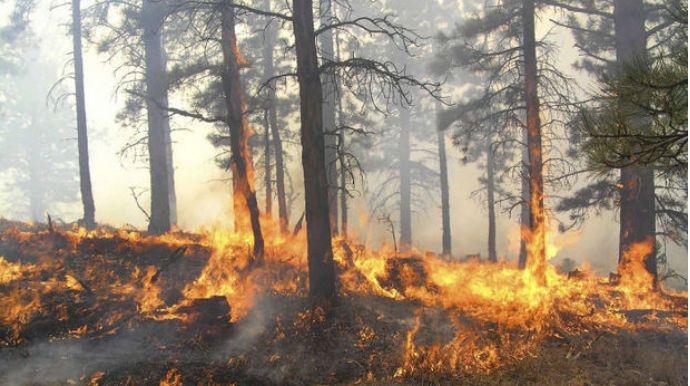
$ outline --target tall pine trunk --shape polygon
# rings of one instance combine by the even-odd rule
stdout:
[[[277,101],[275,87],[269,87],[268,92],[268,123],[270,127],[275,160],[276,186],[276,191],[278,207],[278,212],[282,231],[286,231],[289,224],[285,184],[284,154],[281,137],[278,125],[277,112]],[[263,66],[264,76],[267,80],[275,75],[274,62],[274,49],[277,39],[277,32],[275,22],[266,26],[265,35],[265,40],[263,48]],[[264,5],[264,10],[271,11],[270,0],[265,0]]]
[[[254,242],[253,254],[256,261],[264,260],[264,242],[259,219],[260,214],[253,184],[254,175],[250,149],[248,143],[251,133],[245,113],[245,104],[240,82],[239,65],[240,59],[235,30],[235,14],[233,6],[233,0],[227,0],[227,5],[221,8],[221,45],[223,57],[223,69],[222,80],[225,97],[230,137],[235,202],[239,202],[235,214],[236,222],[244,228],[251,225]]]
[[[452,252],[450,216],[450,203],[447,160],[445,142],[445,132],[441,130],[437,130],[437,138],[439,159],[441,200],[442,222],[442,253],[444,257],[449,258],[451,257]],[[435,113],[437,117],[441,112],[440,104],[435,104]],[[435,45],[432,48],[432,52],[439,52]]]
[[[621,170],[620,219],[619,259],[619,271],[624,272],[624,266],[630,263],[633,256],[628,253],[636,243],[649,243],[649,252],[639,257],[644,267],[653,277],[652,287],[656,287],[658,278],[656,255],[656,241],[655,185],[653,169],[648,165],[623,167]],[[614,0],[614,25],[617,63],[618,69],[637,60],[645,61],[647,56],[647,42],[645,24],[645,13],[643,0]],[[642,126],[647,131],[648,122],[639,119],[629,123]],[[621,109],[636,109],[636,106],[620,106]]]
[[[323,92],[323,124],[325,147],[325,158],[327,174],[327,178],[329,186],[328,192],[329,200],[329,214],[331,223],[331,227],[333,234],[338,233],[338,206],[337,202],[338,194],[337,149],[335,130],[337,129],[336,124],[336,99],[335,72],[332,70],[324,73],[322,82]],[[334,38],[332,30],[327,30],[319,35],[320,45],[322,57],[322,64],[334,61]],[[321,25],[324,26],[331,23],[332,13],[332,0],[320,0],[321,20]]]
[[[340,231],[343,238],[348,238],[348,202],[347,179],[347,170],[345,160],[345,137],[342,131],[339,133],[340,149],[339,155],[340,169],[340,203],[341,209],[340,214],[341,224]],[[340,112],[339,115],[342,116],[342,112],[341,101],[339,101],[339,108]]]
[[[451,240],[450,217],[449,189],[447,159],[445,144],[445,136],[443,131],[437,130],[439,158],[440,176],[442,223],[442,252],[443,256],[449,258],[451,255]]]
[[[488,260],[491,262],[497,262],[496,241],[496,229],[495,206],[495,166],[493,144],[491,136],[487,137],[487,146],[486,150],[487,156],[486,163],[487,161],[487,193],[488,215],[489,228],[488,232]]]
[[[169,118],[166,115],[164,131],[165,129],[166,155],[166,159],[168,175],[168,195],[169,203],[170,221],[171,225],[176,225],[178,220],[177,217],[177,203],[175,183],[174,172],[173,150]],[[167,90],[166,88],[165,100],[165,104],[168,104]],[[166,68],[165,63],[162,68]]]
[[[340,130],[338,134],[339,142],[339,150],[338,154],[340,169],[340,204],[341,208],[340,212],[341,226],[340,225],[341,236],[346,239],[348,236],[348,200],[347,179],[348,172],[346,162],[346,142],[344,130]],[[336,78],[336,101],[338,112],[338,124],[342,127],[344,123],[343,104],[340,78]],[[336,56],[336,60],[340,62],[340,52],[339,35],[337,30],[335,34]],[[335,16],[335,10],[333,12]]]
[[[266,111],[264,122],[264,173],[265,195],[265,212],[268,216],[272,216],[272,201],[273,197],[272,180],[271,149],[270,144],[270,125],[268,121],[268,114]]]
[[[400,247],[401,251],[406,251],[410,249],[412,236],[411,219],[411,183],[410,160],[410,128],[411,124],[410,109],[401,106],[400,113],[399,160],[400,188]]]
[[[332,302],[336,299],[335,280],[335,272],[331,242],[331,232],[329,212],[328,187],[325,158],[325,147],[323,133],[323,98],[315,39],[313,10],[312,0],[293,0],[293,26],[297,57],[297,70],[300,93],[302,160],[305,189],[305,204],[308,250],[309,290],[312,300]]]
[[[529,155],[530,210],[530,236],[528,246],[527,266],[534,274],[536,279],[541,283],[545,283],[546,253],[546,221],[544,207],[544,195],[542,170],[543,166],[542,159],[541,126],[539,114],[538,84],[534,14],[534,0],[523,0],[522,18],[523,26],[523,36],[525,92],[527,127],[527,143]]]
[[[521,202],[520,206],[521,210],[520,215],[520,243],[519,260],[518,265],[520,269],[524,269],[527,263],[527,245],[529,241],[529,235],[531,227],[530,210],[530,194],[529,171],[529,153],[527,145],[527,131],[525,127],[523,131],[523,145],[522,149],[521,172]]]
[[[83,222],[86,229],[91,229],[95,228],[95,208],[92,190],[89,161],[88,138],[88,134],[86,117],[82,50],[81,37],[81,23],[80,0],[72,0],[73,46],[75,81],[76,108],[77,118],[77,133],[80,187],[81,198],[83,207]]]
[[[165,15],[165,4],[161,1],[143,0],[142,19],[144,27],[143,35],[145,54],[145,76],[147,91],[148,145],[151,188],[151,210],[148,231],[153,234],[161,234],[170,231],[170,209],[169,192],[168,159],[166,142],[167,102],[167,81],[162,48],[161,35],[162,26]]]

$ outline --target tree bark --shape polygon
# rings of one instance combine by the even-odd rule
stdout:
[[[231,146],[234,195],[235,202],[239,204],[235,206],[235,220],[244,230],[251,226],[254,242],[253,254],[256,261],[262,261],[264,256],[264,242],[259,218],[260,214],[253,184],[254,175],[250,149],[248,143],[251,133],[245,113],[245,104],[240,82],[239,63],[241,59],[237,43],[235,28],[235,14],[233,6],[234,0],[227,0],[226,6],[221,7],[221,45],[224,65],[222,80],[225,97]]]
[[[497,262],[496,241],[496,229],[495,206],[495,170],[493,144],[492,138],[490,136],[487,140],[487,147],[486,151],[487,155],[487,193],[488,215],[489,228],[488,232],[488,260],[491,262]]]
[[[340,214],[341,224],[340,229],[342,238],[348,239],[348,202],[347,179],[347,169],[345,157],[346,141],[343,129],[342,130],[338,133],[339,141],[339,151],[338,155],[340,167],[340,203],[341,207]],[[336,78],[336,100],[338,112],[338,122],[341,127],[344,125],[343,104],[341,90],[341,83],[339,78]],[[336,30],[335,36],[336,56],[336,60],[340,61],[340,52],[339,35]]]
[[[522,150],[521,173],[521,197],[520,230],[520,246],[518,266],[521,269],[525,269],[527,262],[527,245],[529,241],[529,235],[531,227],[530,212],[530,194],[529,171],[529,153],[527,145],[527,130],[523,129],[523,142],[524,144]]]
[[[153,234],[161,234],[170,231],[170,211],[168,161],[165,130],[167,118],[167,84],[160,33],[165,15],[165,4],[159,1],[143,0],[142,15],[144,30],[143,35],[145,54],[145,75],[147,90],[148,145],[151,188],[151,209],[148,231]]]
[[[345,165],[345,137],[342,131],[339,135],[340,141],[340,151],[339,155],[340,169],[340,193],[341,217],[340,215],[341,222],[340,231],[343,238],[347,239],[348,235],[348,202],[347,179],[347,169]],[[340,114],[342,114],[342,107],[339,106]]]
[[[411,184],[410,161],[410,128],[411,122],[409,109],[401,106],[400,111],[400,117],[401,123],[400,127],[399,150],[400,196],[400,247],[401,251],[408,251],[411,246],[412,231],[411,224]]]
[[[332,70],[323,74],[322,82],[324,103],[323,101],[323,124],[325,147],[325,158],[327,174],[327,178],[329,186],[328,192],[329,200],[329,213],[331,224],[331,228],[334,235],[338,233],[338,207],[337,203],[338,193],[337,151],[336,134],[336,99],[335,72]],[[334,61],[334,38],[332,30],[327,30],[319,35],[323,63]],[[321,26],[331,24],[332,12],[332,0],[320,0],[321,20]]]
[[[177,204],[175,183],[174,170],[173,150],[169,117],[166,114],[164,128],[166,147],[166,160],[168,175],[168,193],[170,217],[170,221],[171,225],[176,225],[178,220],[177,217]],[[167,88],[164,96],[165,104],[168,104]],[[165,61],[161,67],[166,68]]]
[[[85,106],[85,99],[82,46],[81,39],[81,21],[80,0],[72,0],[73,43],[74,59],[76,107],[77,121],[77,134],[80,182],[80,190],[84,216],[83,221],[85,228],[90,230],[95,228],[95,205],[92,190],[89,161],[88,135]]]
[[[648,166],[630,166],[621,169],[620,220],[619,259],[619,270],[625,272],[622,268],[631,262],[629,252],[634,245],[640,243],[651,243],[650,252],[641,257],[643,265],[653,278],[652,286],[656,288],[658,279],[656,255],[656,241],[655,188],[654,173],[652,168]],[[619,68],[636,60],[645,60],[647,56],[647,45],[644,4],[643,0],[614,0],[614,24],[617,64]],[[648,123],[639,119],[630,123],[646,128]],[[623,109],[635,109],[635,106],[619,106]]]
[[[313,300],[331,302],[336,299],[335,280],[335,272],[332,252],[328,194],[328,183],[326,175],[325,153],[323,131],[323,99],[315,39],[312,0],[293,0],[293,26],[297,57],[297,70],[300,92],[302,160],[305,189],[305,204],[308,251],[309,287],[310,296]]]
[[[285,186],[284,156],[282,142],[278,125],[277,114],[277,101],[275,87],[269,87],[268,92],[268,103],[269,107],[268,114],[275,159],[276,189],[279,219],[282,231],[287,232],[289,223]],[[263,47],[264,67],[264,76],[267,80],[275,75],[274,64],[274,49],[277,39],[277,30],[273,22],[265,28],[265,42]],[[265,0],[264,5],[265,9],[270,11],[270,0]]]
[[[442,222],[442,253],[445,258],[450,258],[451,254],[451,240],[450,217],[449,189],[447,159],[445,145],[445,136],[443,131],[437,130],[439,155],[440,175]]]
[[[265,212],[268,216],[272,216],[272,198],[273,194],[272,187],[272,172],[271,159],[270,136],[270,125],[268,121],[268,113],[266,112],[264,123],[264,173],[265,195],[265,205],[266,207]]]
[[[534,16],[534,0],[523,0],[522,18],[523,24],[523,36],[525,91],[529,161],[530,202],[530,235],[528,249],[527,267],[531,270],[539,282],[545,283],[546,253],[546,221],[544,209],[544,197],[542,167],[541,124],[539,114],[538,84],[535,33]]]

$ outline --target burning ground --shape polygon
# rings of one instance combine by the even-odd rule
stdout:
[[[442,384],[495,385],[536,384],[599,385],[687,385],[687,293],[651,292],[642,273],[636,283],[615,277],[598,278],[582,269],[560,274],[551,266],[546,267],[546,283],[535,280],[532,272],[507,263],[489,264],[477,261],[448,261],[429,253],[398,254],[392,249],[373,250],[349,241],[334,239],[333,243],[339,279],[339,303],[328,311],[308,303],[305,235],[285,236],[275,229],[267,231],[265,260],[260,264],[250,259],[251,236],[211,230],[195,234],[177,233],[151,238],[132,231],[101,228],[93,232],[75,229],[61,229],[3,221],[0,250],[0,385],[163,385]],[[646,255],[644,243],[630,250],[630,270],[635,270],[636,255]]]

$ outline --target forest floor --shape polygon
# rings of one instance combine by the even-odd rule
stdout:
[[[60,231],[48,232],[45,227],[2,221],[0,227],[0,306],[0,385],[367,385],[688,385],[688,327],[669,328],[607,329],[605,333],[583,329],[576,337],[551,334],[520,354],[506,355],[499,365],[481,369],[456,364],[451,371],[438,358],[451,354],[410,348],[410,330],[420,331],[414,338],[444,351],[445,330],[451,328],[445,317],[447,310],[425,308],[417,302],[368,295],[346,294],[328,317],[308,304],[305,296],[269,291],[257,299],[247,315],[232,324],[226,317],[233,305],[216,298],[187,305],[185,321],[142,310],[140,295],[151,289],[151,266],[155,273],[156,295],[167,305],[178,303],[183,288],[198,278],[213,251],[196,241],[196,235],[180,235],[177,243],[114,236],[76,238]],[[500,327],[479,324],[477,333],[489,335]],[[687,304],[679,306],[687,320]],[[529,341],[531,331],[518,338]]]

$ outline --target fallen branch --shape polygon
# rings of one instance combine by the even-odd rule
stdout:
[[[181,246],[176,249],[168,260],[163,264],[161,266],[151,278],[151,283],[154,284],[156,283],[161,273],[167,269],[171,265],[182,257],[187,249],[187,246]]]

